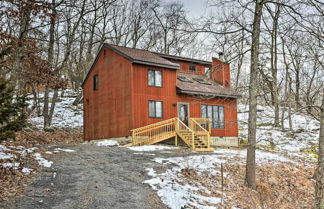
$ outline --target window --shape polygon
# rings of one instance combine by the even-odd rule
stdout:
[[[205,67],[204,72],[205,70],[205,75],[209,78],[210,78],[211,72],[211,71],[209,67]]]
[[[212,121],[212,128],[224,129],[224,106],[206,105],[201,105],[202,118],[210,118]]]
[[[162,71],[156,70],[148,70],[148,85],[151,86],[162,87]]]
[[[211,83],[208,83],[210,82],[203,80],[205,79],[197,78],[191,78],[194,80],[202,84],[209,85],[211,85]]]
[[[177,79],[184,82],[193,83],[193,81],[183,76],[177,76]]]
[[[99,85],[99,81],[98,74],[97,74],[93,76],[93,90],[98,90]]]
[[[162,118],[163,116],[163,105],[162,101],[154,101],[150,100],[148,104],[149,104],[149,117],[152,118]]]
[[[194,65],[189,65],[189,72],[195,72],[196,70],[196,66]]]

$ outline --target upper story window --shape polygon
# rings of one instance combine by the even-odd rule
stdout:
[[[189,65],[189,72],[196,72],[196,65]]]
[[[162,71],[158,70],[153,70],[149,69],[148,72],[148,86],[162,87]]]
[[[93,88],[94,92],[96,90],[98,90],[99,86],[99,79],[98,74],[97,74],[93,76]]]
[[[201,110],[202,118],[210,118],[212,122],[212,128],[223,129],[224,127],[224,106],[208,105],[201,105]]]

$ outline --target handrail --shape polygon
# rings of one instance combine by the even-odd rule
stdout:
[[[178,119],[179,118],[176,117],[169,119],[158,122],[145,126],[130,130],[132,131],[136,131],[148,128],[153,127],[160,124],[166,123],[170,121]]]
[[[198,147],[205,146],[210,147],[210,132],[204,128],[202,124],[208,124],[209,128],[210,119],[194,118],[190,118],[189,123],[189,127],[184,123],[177,117],[169,119],[131,130],[132,134],[132,145],[134,146],[139,145],[152,144],[169,138],[175,136],[180,136],[185,143],[189,145],[194,150],[197,144]]]
[[[192,130],[185,124],[179,119],[177,120],[178,122],[178,130],[182,130],[184,129],[180,129],[180,123],[181,125],[181,126],[185,128],[185,132],[186,131],[190,132],[191,136],[190,135],[191,139],[191,144],[192,148],[195,148],[195,144],[194,131]]]
[[[190,118],[193,119],[199,124],[203,127],[204,125],[207,127],[204,129],[210,133],[211,133],[211,119],[209,118]]]
[[[190,121],[191,129],[193,129],[195,133],[193,133],[197,136],[200,136],[200,139],[204,141],[205,141],[205,144],[206,142],[208,149],[210,146],[210,132],[208,131],[204,128],[196,121],[198,119],[194,118],[190,118]],[[205,121],[210,122],[210,119],[204,120],[202,118],[202,121]],[[210,127],[209,125],[208,127]]]
[[[196,131],[209,132],[199,124],[194,118],[190,118],[190,122],[192,127],[191,128],[193,131],[198,132]],[[201,130],[196,130],[196,127],[199,129]]]
[[[177,118],[172,118],[170,119],[152,124],[146,126],[131,130],[132,132],[132,145],[136,145],[153,140],[159,137],[169,136],[171,134],[175,133],[176,128],[176,124]]]

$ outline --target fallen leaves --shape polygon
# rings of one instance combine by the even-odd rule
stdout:
[[[234,207],[243,208],[282,208],[286,209],[305,208],[311,208],[312,203],[314,196],[314,185],[312,178],[314,172],[314,168],[307,167],[285,162],[273,164],[271,163],[262,164],[257,166],[257,189],[253,190],[245,186],[244,182],[245,172],[245,165],[242,163],[231,163],[224,163],[224,208],[230,208]],[[219,173],[215,176],[199,173],[192,169],[183,169],[180,173],[182,177],[181,183],[196,186],[200,185],[210,191],[209,196],[218,197],[222,194],[221,185],[221,177]],[[219,165],[216,169],[220,170]],[[204,193],[205,197],[207,194],[205,191]]]
[[[32,178],[35,174],[35,172],[41,169],[38,163],[32,155],[35,153],[29,152],[21,152],[25,148],[29,148],[37,146],[38,150],[37,152],[46,154],[46,147],[38,145],[45,144],[66,144],[82,142],[83,141],[82,132],[81,130],[54,130],[53,132],[35,131],[24,131],[18,132],[17,136],[15,140],[6,141],[2,143],[5,147],[11,148],[2,152],[15,156],[8,159],[0,159],[0,201],[6,201],[15,196],[21,193],[24,187],[26,187],[28,183]],[[28,168],[34,171],[27,175],[23,172],[24,168]],[[5,166],[6,164],[13,165],[18,165],[16,166]]]

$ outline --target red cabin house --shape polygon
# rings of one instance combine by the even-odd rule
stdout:
[[[150,144],[170,138],[181,139],[190,146],[198,148],[207,147],[215,145],[238,145],[237,99],[240,95],[231,88],[229,64],[217,58],[212,58],[212,62],[152,52],[145,50],[124,47],[108,44],[104,44],[101,48],[82,85],[84,100],[84,140],[124,137],[131,136],[133,145]]]

